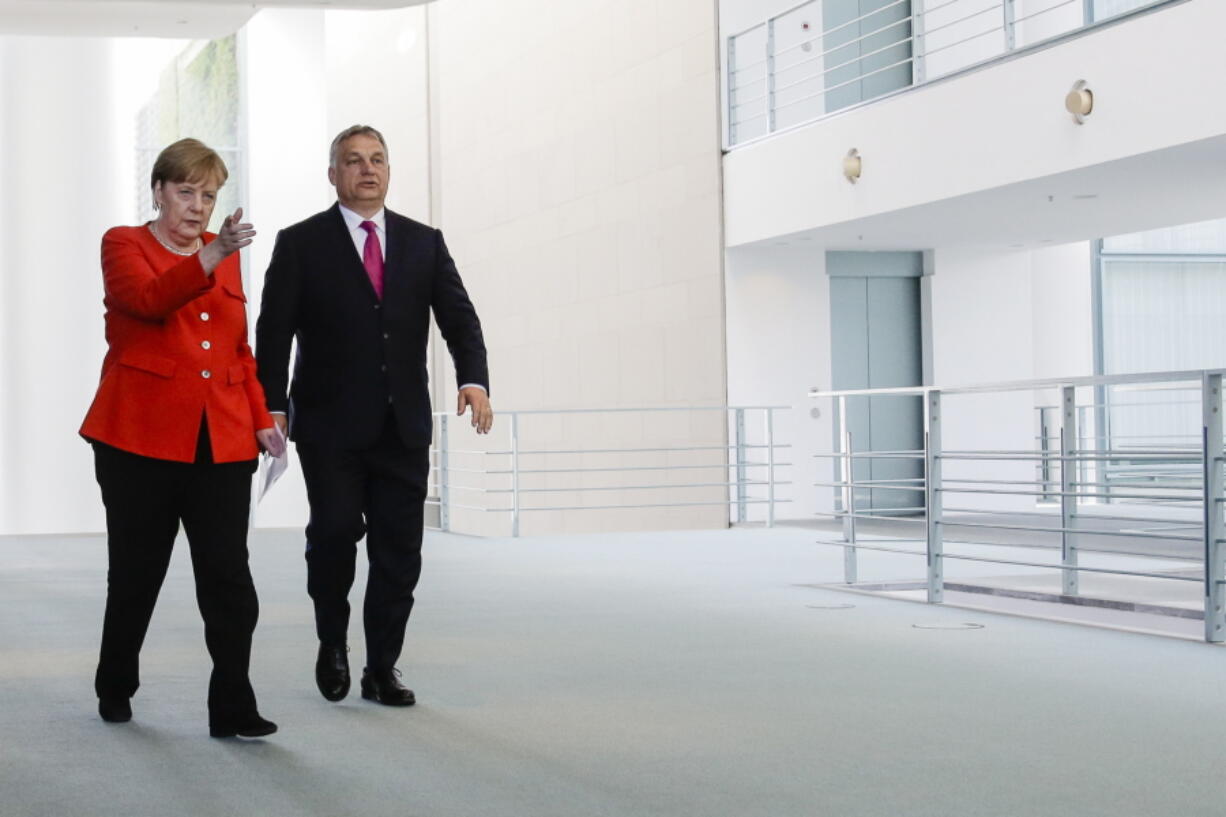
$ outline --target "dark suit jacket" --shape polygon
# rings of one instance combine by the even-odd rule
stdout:
[[[383,429],[390,404],[403,441],[410,446],[428,446],[431,441],[431,407],[427,381],[426,354],[431,309],[453,358],[459,383],[474,383],[489,388],[486,352],[479,320],[439,231],[386,210],[386,251],[383,300],[377,298],[337,205],[279,232],[264,284],[256,332],[258,373],[270,411],[289,410],[291,438],[302,442],[351,450],[372,446]],[[298,342],[292,385],[287,389],[288,361],[293,338]]]

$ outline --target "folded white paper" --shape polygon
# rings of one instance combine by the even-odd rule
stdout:
[[[288,458],[289,450],[288,443],[279,426],[275,426],[276,430],[284,445],[284,453],[279,457],[273,457],[266,452],[262,456],[259,471],[260,492],[258,501],[261,502],[271,488],[279,479],[288,467]]]

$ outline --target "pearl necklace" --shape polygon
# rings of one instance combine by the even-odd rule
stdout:
[[[200,248],[200,238],[196,239],[197,243],[196,247],[190,251],[184,251],[180,250],[163,240],[157,231],[154,222],[150,221],[147,226],[152,234],[161,246],[175,254],[182,256],[190,256],[195,254]]]

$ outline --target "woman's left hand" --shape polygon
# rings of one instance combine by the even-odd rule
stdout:
[[[274,457],[278,458],[284,455],[286,450],[286,443],[284,438],[275,427],[256,430],[256,437],[261,449]]]

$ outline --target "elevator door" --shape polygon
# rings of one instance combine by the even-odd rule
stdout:
[[[922,358],[920,288],[923,256],[919,253],[888,253],[832,252],[827,254],[827,271],[830,276],[833,386],[836,390],[922,386]],[[843,430],[850,433],[853,452],[909,452],[923,449],[923,402],[918,396],[849,397]],[[921,491],[903,490],[900,486],[918,487],[923,473],[922,459],[898,457],[855,460],[854,480],[876,487],[856,488],[856,508],[884,514],[910,513],[924,505]],[[841,432],[836,414],[836,436]]]

